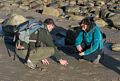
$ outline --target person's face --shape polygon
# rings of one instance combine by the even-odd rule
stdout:
[[[52,24],[48,24],[47,27],[48,31],[51,32],[54,28],[55,26]]]
[[[82,30],[85,31],[87,30],[88,25],[84,24],[81,24]]]

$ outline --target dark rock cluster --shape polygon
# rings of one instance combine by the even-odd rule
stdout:
[[[120,25],[119,21],[120,17],[120,0],[8,0],[10,1],[6,0],[1,0],[0,3],[0,10],[8,10],[9,12],[10,13],[16,11],[22,11],[24,12],[30,10],[34,11],[41,14],[50,15],[57,17],[64,18],[70,20],[80,20],[86,16],[96,16],[103,19],[104,21],[108,23],[108,25],[114,27],[118,29],[120,29]]]

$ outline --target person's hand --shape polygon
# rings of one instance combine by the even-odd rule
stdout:
[[[67,60],[60,59],[59,62],[61,65],[65,65],[65,67],[68,63]]]
[[[78,54],[81,56],[84,56],[84,52],[82,52]]]
[[[79,52],[82,52],[82,48],[80,44],[79,46],[78,44],[77,49]]]
[[[43,59],[41,62],[43,63],[41,64],[48,65],[49,65],[49,61],[47,59]]]

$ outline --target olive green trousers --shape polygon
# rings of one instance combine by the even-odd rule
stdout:
[[[30,51],[30,53],[28,59],[29,59],[33,62],[32,63],[36,64],[42,60],[47,58],[51,56],[55,53],[55,51],[53,47],[40,47],[38,48]],[[27,55],[27,50],[17,50],[16,52],[19,58],[23,59],[24,61]]]

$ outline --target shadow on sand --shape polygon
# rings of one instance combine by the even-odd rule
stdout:
[[[104,54],[104,58],[101,58],[101,59],[100,63],[106,67],[114,71],[119,74],[120,74],[120,61],[116,59],[112,56],[107,54]],[[11,57],[12,54],[14,57],[13,59],[14,61],[16,56],[17,56],[21,62],[21,60],[16,54],[15,49],[15,45],[12,41],[11,43],[9,39],[9,42],[7,38],[4,38],[4,42],[6,46],[8,53],[9,56]],[[61,50],[66,54],[73,57],[78,60],[79,59],[79,55],[76,53],[75,48],[74,46],[65,46],[58,48]],[[12,50],[12,53],[11,52]]]
[[[15,47],[15,43],[14,43],[12,38],[8,37],[4,37],[4,41],[6,48],[6,49],[8,53],[9,57],[14,56],[13,60],[15,60],[15,54],[16,56]]]
[[[116,58],[112,56],[107,54],[104,54],[101,59],[100,62],[103,66],[107,67],[107,68],[112,70],[119,74],[120,74],[120,61],[116,59],[114,59]],[[59,49],[61,50],[66,54],[73,57],[78,60],[79,59],[79,55],[75,52],[77,51],[73,51],[76,49],[74,47],[70,48],[72,47],[64,47]]]
[[[120,75],[120,61],[116,59],[109,55],[105,54],[104,53],[104,57],[101,59],[100,63],[106,67],[114,71]]]
[[[15,43],[13,42],[13,38],[8,37],[4,37],[4,41],[6,48],[6,49],[8,53],[9,57],[13,57],[13,59],[14,61],[17,57],[18,58],[20,62],[24,64],[25,62],[25,60],[19,57],[16,52]]]

